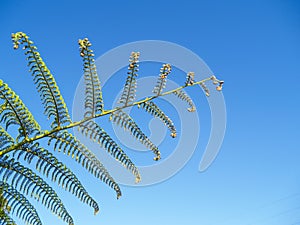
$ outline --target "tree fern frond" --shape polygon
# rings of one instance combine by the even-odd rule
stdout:
[[[15,143],[15,140],[3,129],[4,128],[0,126],[0,150],[5,149],[3,148],[7,148],[11,146]]]
[[[56,182],[60,185],[65,189],[73,194],[77,197],[83,202],[94,208],[94,212],[95,214],[99,211],[99,207],[97,203],[88,193],[83,186],[74,173],[61,162],[51,153],[45,149],[39,146],[39,142],[34,144],[28,144],[20,149],[13,152],[13,157],[18,161],[22,155],[24,160],[31,164],[33,158],[37,158],[36,167],[37,171],[42,172],[47,177],[51,176],[52,181]]]
[[[16,225],[15,221],[6,213],[4,212],[0,212],[0,225]]]
[[[79,125],[79,131],[83,134],[88,137],[95,142],[99,143],[101,147],[102,147],[127,169],[132,172],[136,179],[137,184],[141,180],[140,175],[138,170],[131,160],[112,138],[96,123],[93,121],[89,121]]]
[[[50,71],[47,67],[33,43],[25,33],[19,32],[12,35],[12,39],[14,43],[14,48],[17,49],[20,45],[24,45],[25,55],[27,55],[28,65],[32,74],[34,78],[34,82],[39,93],[43,104],[45,109],[45,114],[50,118],[54,117],[54,120],[51,125],[52,128],[60,127],[61,125],[70,123],[71,121],[66,105],[53,76]]]
[[[65,154],[70,155],[80,164],[85,168],[92,174],[97,178],[108,185],[116,191],[117,198],[121,197],[121,191],[119,186],[114,180],[108,172],[103,165],[91,151],[71,134],[65,131],[50,135],[50,138],[48,144],[50,145],[54,141],[54,149],[60,151],[62,150]]]
[[[21,219],[26,223],[33,225],[42,225],[41,221],[35,209],[26,198],[13,187],[10,185],[2,181],[0,181],[0,192],[3,193],[3,197],[7,200],[7,205],[11,208],[11,212]],[[13,222],[14,223],[11,218],[9,218],[7,214],[4,220]],[[10,224],[8,223],[3,223],[6,224]]]
[[[175,126],[172,120],[152,101],[148,101],[150,102],[144,102],[138,105],[139,109],[140,107],[144,109],[145,109],[145,111],[149,113],[153,116],[158,118],[167,126],[171,133],[171,135],[174,139],[175,138],[177,134]]]
[[[73,220],[65,208],[61,200],[57,195],[55,191],[40,177],[30,169],[25,167],[18,162],[13,159],[9,159],[8,156],[0,158],[0,167],[2,168],[0,171],[0,175],[2,175],[2,182],[10,182],[12,186],[27,195],[29,195],[38,201],[41,199],[41,203],[62,219],[69,224],[73,224]]]
[[[188,108],[189,113],[190,112],[194,112],[196,109],[192,100],[187,94],[187,93],[182,90],[177,90],[179,91],[174,92],[175,95],[182,100],[188,103],[190,107],[191,108]]]
[[[162,69],[161,67],[160,72],[158,80],[156,86],[154,88],[153,93],[157,95],[160,95],[163,90],[166,86],[166,82],[167,76],[171,73],[171,69],[172,69],[170,64],[163,64]]]
[[[93,51],[89,48],[91,44],[87,38],[86,38],[82,40],[79,40],[80,52],[81,57],[82,55],[83,61],[84,70],[85,90],[85,112],[84,116],[87,117],[92,117],[96,114],[101,114],[103,110],[103,103],[101,87],[96,68]]]
[[[0,81],[0,99],[4,100],[4,102],[1,106],[0,121],[6,124],[6,130],[11,124],[15,124],[19,126],[19,134],[17,140],[24,138],[28,138],[31,134],[36,134],[40,131],[40,127],[36,121],[34,120],[33,116],[27,108],[22,101],[10,87],[1,80]]]
[[[128,114],[121,110],[119,110],[111,114],[111,118],[110,118],[113,122],[122,127],[130,132],[132,136],[133,136],[143,144],[149,149],[153,151],[153,152],[156,156],[154,158],[155,161],[159,160],[161,158],[160,153],[160,152],[157,147],[152,142],[142,131],[138,126],[134,120]]]
[[[124,86],[122,94],[120,98],[119,102],[121,105],[122,106],[126,106],[130,104],[134,101],[137,85],[136,76],[137,78],[138,66],[139,68],[138,62],[140,54],[139,52],[132,52],[129,60],[130,64],[129,65],[127,74],[128,74],[125,85]]]

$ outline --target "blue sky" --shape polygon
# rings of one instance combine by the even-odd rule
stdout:
[[[13,51],[10,36],[11,32],[24,31],[34,40],[49,68],[53,72],[68,105],[71,110],[75,90],[82,75],[81,60],[79,56],[77,42],[79,38],[87,37],[92,41],[96,57],[115,47],[129,42],[143,40],[162,40],[176,43],[190,49],[201,57],[215,74],[226,82],[223,93],[226,101],[227,119],[226,135],[219,155],[209,169],[201,174],[197,169],[208,138],[210,126],[209,107],[203,96],[196,100],[201,118],[201,135],[196,152],[186,166],[175,176],[162,183],[143,188],[123,187],[123,198],[116,200],[113,192],[66,158],[66,162],[79,173],[79,177],[92,195],[100,202],[101,213],[95,217],[90,208],[80,203],[76,198],[58,188],[77,225],[90,224],[156,224],[253,225],[289,225],[300,224],[300,167],[299,161],[300,155],[298,146],[300,121],[299,87],[300,79],[300,6],[297,0],[209,1],[64,1],[28,1],[2,0],[0,4],[0,77],[17,92],[43,127],[47,125],[23,55],[20,51]],[[44,224],[65,224],[37,204]],[[107,95],[114,95],[114,89],[106,88]],[[135,154],[127,149],[129,155],[134,159]],[[190,92],[191,96],[197,97],[195,92]],[[117,76],[116,81],[124,80]],[[175,123],[181,122],[175,119]]]

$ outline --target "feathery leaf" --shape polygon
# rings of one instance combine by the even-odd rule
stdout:
[[[152,142],[142,131],[138,126],[134,120],[128,114],[121,110],[115,111],[117,112],[112,113],[110,118],[113,122],[129,131],[132,136],[133,136],[143,144],[149,149],[153,151],[153,152],[156,156],[154,158],[155,161],[159,160],[161,157],[160,152],[157,147]]]
[[[0,181],[0,192],[3,193],[3,197],[7,200],[7,205],[11,208],[11,212],[21,219],[25,222],[32,225],[42,225],[42,224],[38,215],[35,209],[26,198],[13,187],[10,185],[2,181]],[[11,221],[13,222],[7,215],[4,221]],[[6,224],[10,224],[8,223],[3,223]]]
[[[9,216],[8,214],[4,212],[0,212],[0,225],[16,225],[15,221],[10,217]]]
[[[13,157],[18,161],[22,155],[23,159],[29,163],[32,163],[33,158],[37,158],[36,163],[36,167],[37,171],[42,172],[47,177],[51,176],[52,181],[56,182],[60,185],[65,189],[73,194],[77,197],[83,202],[94,208],[94,212],[95,214],[99,211],[99,207],[97,203],[88,193],[83,186],[74,173],[61,162],[51,153],[45,149],[39,146],[39,142],[34,144],[28,144],[20,149],[13,152]]]
[[[30,196],[35,198],[38,202],[41,198],[41,203],[62,219],[69,224],[73,224],[73,220],[65,208],[62,202],[53,189],[40,177],[30,169],[22,165],[18,162],[15,162],[14,158],[9,158],[9,156],[5,156],[0,158],[0,168],[1,166],[0,174],[2,177],[1,181],[6,182],[10,181],[11,185],[28,196],[30,192]]]
[[[187,94],[186,92],[182,90],[177,90],[179,91],[174,92],[174,96],[175,95],[180,99],[188,103],[190,107],[191,108],[188,108],[189,113],[190,112],[194,112],[196,109],[192,100]]]
[[[139,182],[141,178],[140,177],[139,171],[130,159],[125,153],[109,135],[96,123],[94,121],[90,120],[90,121],[80,124],[78,129],[86,136],[88,137],[95,142],[99,143],[101,147],[102,147],[127,169],[132,172],[136,179],[136,182]]]
[[[91,44],[87,38],[86,38],[82,40],[79,40],[80,52],[81,57],[82,55],[83,61],[84,70],[85,90],[85,112],[84,117],[94,117],[95,114],[101,114],[103,110],[103,103],[101,87],[96,68],[93,51],[89,48]]]
[[[110,175],[103,165],[91,151],[71,134],[65,131],[61,132],[55,133],[51,135],[48,144],[50,145],[54,141],[54,150],[63,151],[65,154],[70,155],[80,164],[92,174],[97,178],[108,185],[116,191],[117,198],[121,197],[121,191],[119,186]],[[84,130],[84,127],[80,128]]]
[[[137,85],[136,76],[137,78],[138,66],[139,68],[138,62],[140,54],[139,52],[132,52],[129,60],[130,64],[129,65],[127,74],[128,74],[125,85],[124,86],[122,94],[120,98],[119,102],[121,106],[126,106],[134,102]]]
[[[153,116],[160,119],[169,129],[171,132],[171,137],[175,138],[177,134],[176,129],[172,120],[152,101],[148,101],[150,102],[144,102],[138,105],[138,108],[142,108],[146,110],[145,111],[149,113]]]
[[[167,76],[171,73],[171,69],[172,69],[170,64],[163,64],[162,69],[161,67],[160,72],[158,80],[156,86],[154,88],[153,93],[157,95],[157,96],[161,94],[161,93],[166,86],[166,82]]]
[[[39,92],[41,99],[45,109],[45,114],[50,118],[54,117],[54,120],[51,125],[52,128],[60,127],[60,126],[65,124],[69,124],[71,121],[66,105],[53,76],[50,71],[47,67],[33,43],[25,33],[19,32],[12,35],[12,39],[14,43],[14,48],[17,49],[19,45],[23,45],[25,50],[25,55],[27,55],[28,65],[33,76],[37,91]]]
[[[7,84],[0,80],[0,99],[4,100],[4,102],[1,106],[0,117],[1,117],[0,122],[5,123],[6,129],[12,124],[19,125],[19,130],[18,128],[19,134],[17,140],[24,138],[28,138],[30,135],[39,133],[40,127],[33,117],[30,112],[21,100],[15,93],[12,89],[9,88]]]

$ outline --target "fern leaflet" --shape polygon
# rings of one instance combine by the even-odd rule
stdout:
[[[37,171],[42,172],[47,177],[51,176],[52,181],[57,183],[80,199],[83,202],[89,205],[94,208],[94,212],[95,214],[99,211],[99,207],[97,203],[87,192],[78,179],[74,173],[61,162],[51,153],[45,149],[39,146],[39,142],[34,144],[28,144],[24,146],[19,150],[13,151],[13,157],[18,161],[22,155],[24,157],[22,158],[30,164],[34,158],[37,158],[36,167]]]
[[[17,140],[24,138],[28,138],[30,135],[39,133],[40,127],[33,117],[30,112],[21,100],[15,93],[14,91],[9,88],[7,84],[0,80],[0,99],[4,100],[4,102],[1,106],[0,118],[1,116],[0,122],[5,123],[7,129],[10,125],[14,124],[19,126],[19,134]]]
[[[42,204],[48,208],[54,213],[61,218],[70,225],[73,224],[73,220],[65,208],[62,202],[53,189],[40,177],[30,169],[25,167],[18,162],[13,159],[8,159],[10,157],[6,156],[0,158],[0,167],[2,168],[0,171],[0,175],[2,175],[2,181],[6,182],[10,180],[11,185],[16,188],[20,191],[27,195],[30,193],[31,197],[33,197],[38,201],[41,199]]]
[[[3,195],[7,202],[6,204],[11,208],[11,212],[28,224],[37,225],[42,225],[41,221],[35,209],[26,198],[13,187],[10,185],[2,181],[0,181],[0,191]],[[6,215],[4,219],[4,224],[10,224],[5,222],[13,221]]]
[[[15,140],[3,129],[4,128],[0,126],[0,150],[7,148],[11,146],[15,143]]]
[[[99,143],[103,148],[107,150],[108,154],[109,153],[127,169],[131,171],[135,177],[137,182],[141,181],[140,180],[140,175],[138,170],[131,160],[130,159],[125,153],[109,135],[96,123],[93,121],[89,121],[79,125],[79,131],[81,131],[84,135],[88,137],[95,142]]]
[[[163,64],[162,68],[160,69],[160,73],[156,86],[154,88],[153,93],[157,95],[157,96],[160,95],[163,90],[166,86],[166,82],[167,76],[171,73],[171,69],[172,69],[170,64]]]
[[[132,52],[129,60],[130,64],[129,65],[127,74],[128,74],[125,85],[124,86],[122,94],[120,98],[119,102],[121,105],[122,106],[126,106],[130,104],[134,101],[135,97],[136,90],[137,84],[136,78],[138,74],[137,75],[139,64],[138,66],[138,61],[140,54],[139,52]]]
[[[132,135],[149,149],[153,151],[153,152],[156,156],[154,158],[155,161],[159,160],[161,157],[160,152],[157,147],[152,142],[142,131],[138,126],[134,120],[128,114],[121,110],[115,111],[117,112],[112,113],[110,118],[113,122],[129,131],[130,131],[131,135]]]
[[[175,95],[180,99],[188,103],[190,107],[191,108],[188,108],[189,113],[190,112],[194,112],[196,109],[196,108],[192,100],[187,94],[186,92],[182,90],[177,90],[179,91],[174,92],[174,96]]]
[[[34,82],[39,93],[43,104],[45,109],[45,114],[50,118],[54,117],[54,120],[51,125],[52,128],[60,127],[60,126],[65,124],[69,124],[71,121],[66,105],[53,76],[50,71],[47,67],[33,43],[25,33],[19,32],[12,35],[12,39],[14,43],[14,48],[17,49],[20,45],[24,45],[25,55],[27,55],[28,65],[32,74],[34,78]]]
[[[91,44],[87,38],[86,38],[82,40],[79,40],[80,52],[81,57],[82,55],[83,61],[84,70],[85,90],[85,112],[84,116],[87,117],[94,117],[96,113],[97,114],[101,114],[103,110],[103,103],[101,87],[96,68],[93,51],[89,48]]]
[[[171,137],[175,138],[177,134],[176,129],[172,120],[152,101],[148,101],[150,102],[144,102],[138,105],[139,109],[140,107],[144,109],[145,109],[145,111],[149,113],[155,117],[159,118],[169,129],[171,133]]]

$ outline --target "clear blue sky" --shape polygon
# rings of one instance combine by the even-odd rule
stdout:
[[[33,87],[23,54],[13,51],[10,36],[12,32],[23,31],[30,35],[38,46],[41,54],[55,76],[67,104],[71,109],[74,92],[78,82],[82,75],[81,60],[78,54],[77,40],[86,36],[93,42],[96,57],[121,44],[134,41],[153,39],[173,42],[189,48],[203,59],[215,74],[226,81],[223,92],[226,102],[228,121],[225,139],[218,157],[211,167],[203,173],[198,172],[199,161],[204,151],[210,127],[204,122],[201,131],[203,135],[196,151],[189,163],[174,177],[160,184],[142,188],[123,187],[123,197],[117,201],[111,190],[88,175],[80,167],[76,167],[80,178],[90,192],[101,204],[101,213],[95,217],[91,209],[66,192],[60,192],[77,225],[122,224],[126,225],[149,224],[232,225],[291,225],[300,224],[300,154],[299,150],[300,104],[299,98],[300,70],[300,4],[297,0],[207,1],[65,1],[30,1],[2,0],[0,4],[0,77],[18,93],[34,114],[36,119],[43,125],[44,118],[37,95]],[[45,225],[56,224],[64,224],[47,211],[41,208],[40,213]],[[208,110],[208,104],[203,100],[203,111]],[[112,94],[114,90],[106,90]]]

